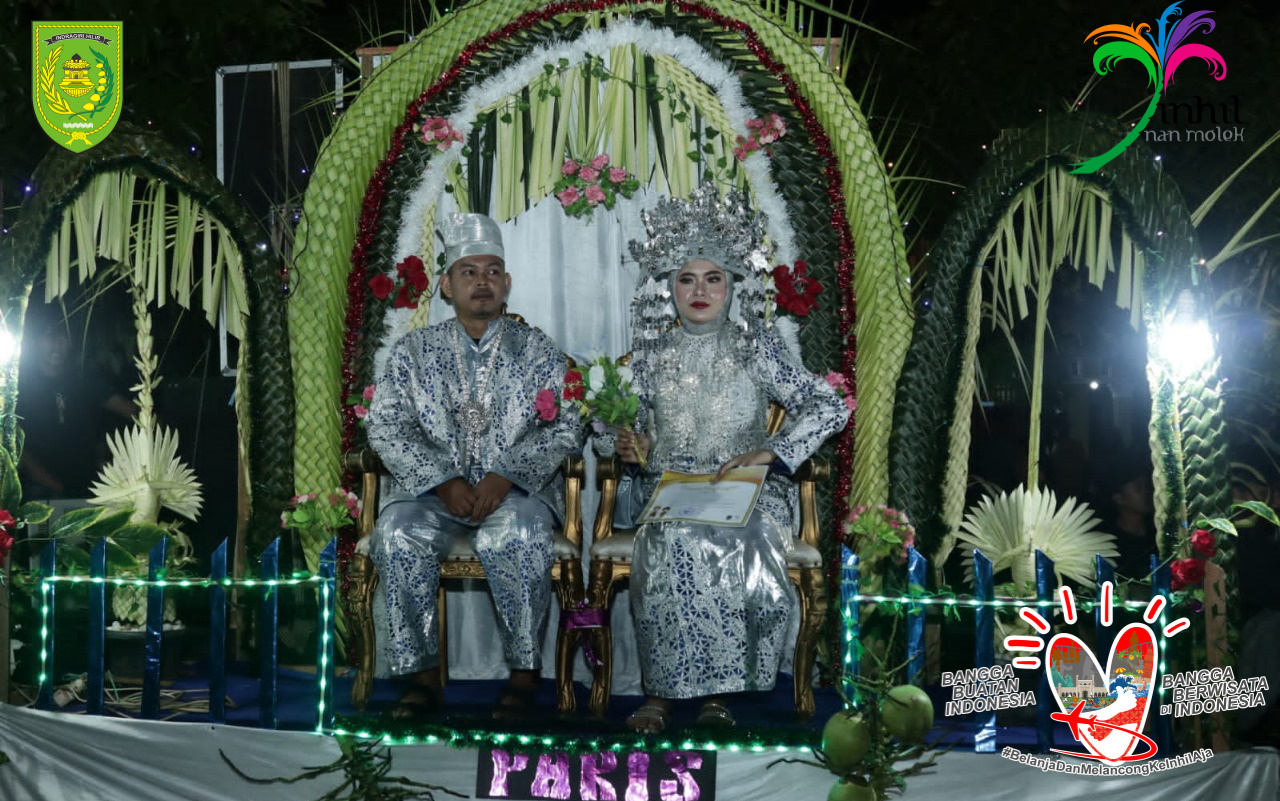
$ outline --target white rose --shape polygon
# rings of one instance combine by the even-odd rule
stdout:
[[[589,401],[594,400],[597,394],[597,391],[593,389],[588,389],[585,393],[585,399]]]
[[[605,382],[605,371],[603,366],[597,364],[592,366],[589,370],[588,377],[588,382],[589,386],[598,389],[604,386]],[[589,393],[588,398],[593,397]]]
[[[633,380],[633,373],[631,368],[627,366],[620,366],[618,369],[619,378],[623,384],[630,384]]]

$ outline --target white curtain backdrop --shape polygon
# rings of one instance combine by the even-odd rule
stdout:
[[[645,238],[640,212],[657,204],[659,195],[643,188],[630,200],[620,198],[613,210],[598,209],[593,217],[578,219],[565,215],[553,196],[502,226],[507,269],[513,280],[507,308],[552,337],[565,352],[582,362],[603,354],[615,359],[631,349],[630,305],[639,269],[627,250],[628,240]],[[483,582],[468,582],[469,587],[447,593],[449,676],[458,679],[499,679],[507,675],[490,597]],[[612,615],[613,644],[613,693],[631,695],[642,693],[626,584],[615,600]],[[583,491],[584,569],[598,502],[594,476],[595,460],[587,447],[588,477]],[[543,675],[554,676],[554,646],[559,619],[554,602],[543,645]],[[454,317],[452,307],[437,295],[431,299],[430,320],[432,324]],[[451,194],[443,194],[436,219],[457,210]],[[574,676],[587,684],[591,677],[581,653]],[[792,640],[798,630],[798,613],[793,612]],[[789,648],[784,671],[790,671]]]

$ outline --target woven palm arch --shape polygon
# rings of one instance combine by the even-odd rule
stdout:
[[[914,337],[899,382],[890,453],[891,503],[906,510],[916,525],[925,553],[933,554],[960,521],[966,485],[978,309],[973,300],[983,255],[1022,189],[1052,174],[1067,175],[1073,165],[1105,150],[1122,136],[1113,122],[1081,113],[1047,119],[1044,125],[1005,134],[993,146],[989,161],[968,192],[966,201],[948,221],[932,251],[930,272],[920,290]],[[1176,388],[1167,368],[1149,355],[1148,372],[1153,404],[1149,433],[1154,472],[1156,522],[1161,553],[1167,555],[1171,539],[1192,520],[1223,515],[1231,501],[1222,402],[1216,361],[1207,365]],[[1098,173],[1068,177],[1085,183],[1101,194],[1127,237],[1144,252],[1142,319],[1146,326],[1149,353],[1156,353],[1155,338],[1182,290],[1194,289],[1199,250],[1191,217],[1176,186],[1141,142],[1135,143]]]
[[[753,6],[728,0],[667,6],[645,3],[542,4],[491,0],[462,6],[394,55],[352,105],[325,144],[306,196],[290,322],[298,405],[295,475],[299,491],[332,486],[339,478],[340,453],[357,436],[353,418],[343,417],[339,400],[369,377],[369,348],[361,345],[381,335],[383,308],[368,297],[367,278],[391,267],[404,199],[435,152],[412,136],[411,125],[422,116],[449,116],[467,89],[517,62],[541,42],[572,39],[582,31],[628,16],[690,38],[740,74],[744,97],[756,114],[779,113],[792,131],[775,148],[770,172],[792,178],[777,181],[793,216],[797,257],[807,259],[828,287],[821,312],[801,336],[811,367],[841,367],[845,351],[839,335],[841,296],[846,297],[845,319],[855,320],[859,442],[851,467],[852,497],[859,502],[884,501],[888,489],[886,448],[895,382],[910,336],[910,309],[898,290],[907,278],[905,252],[888,177],[860,111],[844,85],[786,23]],[[460,205],[483,204],[488,169],[503,170],[504,164],[476,157],[450,175]],[[508,183],[520,200],[510,207],[489,207],[496,217],[517,213],[546,195],[545,167],[526,164]],[[713,121],[724,115],[715,97],[676,64],[665,65],[695,113]],[[679,192],[692,188],[692,181],[676,188],[676,167],[652,153],[639,175],[657,175]],[[483,151],[483,135],[501,136],[503,123],[491,116],[468,144]],[[612,150],[605,145],[627,169],[637,172],[640,147]],[[835,271],[838,260],[856,254],[857,266],[843,287]],[[832,226],[834,199],[848,222],[842,232]],[[661,59],[633,58],[631,63],[658,70]],[[666,145],[669,160],[685,159],[684,149]],[[536,104],[513,115],[538,113]],[[713,142],[713,158],[727,148]],[[729,141],[746,131],[726,130]]]
[[[54,147],[31,178],[37,192],[25,203],[12,235],[0,245],[0,313],[11,334],[19,338],[26,304],[35,280],[46,272],[47,261],[67,254],[50,253],[59,238],[63,248],[99,250],[90,231],[77,231],[71,222],[84,208],[72,211],[94,191],[110,191],[115,178],[128,194],[114,205],[123,212],[126,226],[140,211],[140,202],[130,177],[139,179],[138,187],[164,187],[147,204],[154,213],[149,219],[162,231],[173,229],[171,202],[185,204],[221,227],[217,234],[228,236],[239,259],[227,258],[229,269],[241,269],[246,304],[237,377],[237,415],[249,490],[248,540],[261,546],[279,533],[279,515],[292,492],[292,463],[288,457],[293,436],[293,393],[279,261],[267,245],[265,233],[246,207],[199,163],[155,134],[122,123],[98,146],[79,154]],[[17,392],[17,363],[11,363],[3,382],[0,444],[12,454],[17,446],[14,408]],[[161,274],[166,272],[172,255],[163,248],[154,255]],[[159,291],[166,294],[162,275]],[[203,294],[202,284],[192,290]]]

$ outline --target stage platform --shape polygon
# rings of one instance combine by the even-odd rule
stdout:
[[[835,777],[818,767],[784,760],[810,759],[822,723],[839,704],[831,690],[818,691],[819,715],[806,725],[793,720],[790,684],[785,679],[773,693],[740,699],[734,706],[741,726],[731,732],[709,732],[683,728],[687,718],[678,715],[671,730],[658,738],[638,739],[626,732],[621,720],[640,698],[616,696],[608,720],[557,719],[549,681],[538,701],[546,712],[523,726],[499,726],[488,715],[501,682],[457,680],[447,687],[445,715],[417,727],[416,744],[392,747],[390,773],[445,788],[469,798],[582,798],[582,753],[607,752],[612,744],[621,768],[632,753],[650,753],[651,773],[662,771],[666,751],[695,751],[705,760],[696,800],[825,799]],[[115,801],[319,799],[344,781],[336,772],[290,784],[251,782],[230,767],[256,779],[289,778],[339,759],[340,749],[334,737],[316,733],[315,676],[285,671],[280,675],[279,731],[258,729],[257,681],[232,677],[227,724],[213,725],[202,713],[186,711],[174,722],[81,715],[74,704],[53,713],[0,704],[0,747],[11,760],[0,768],[0,799],[7,801]],[[1084,799],[1212,801],[1280,801],[1280,754],[1269,748],[1218,754],[1203,762],[1141,776],[1103,777],[1054,774],[996,754],[972,754],[972,728],[964,721],[941,720],[932,737],[944,745],[935,767],[909,780],[905,801],[954,801],[958,798],[1057,801]],[[502,749],[530,753],[525,787],[543,750],[554,760],[557,746],[539,747],[544,735],[563,745],[570,737],[575,744],[565,755],[568,785],[541,796],[512,782],[505,796],[492,794],[493,743],[424,743],[427,734],[453,730],[483,739],[508,734]],[[387,720],[371,707],[369,714],[356,716],[345,704],[349,681],[339,679],[339,725],[351,731],[380,732]],[[1035,744],[1030,726],[1000,726],[997,746],[1029,751]],[[197,685],[180,685],[166,691],[175,694],[169,714],[203,697]],[[378,682],[373,703],[380,707],[396,698],[395,686]],[[667,799],[695,801],[690,787]],[[752,739],[770,743],[754,751],[742,744]],[[661,797],[656,779],[650,782],[654,801]],[[624,777],[615,797],[626,794]],[[416,728],[400,726],[401,738]]]

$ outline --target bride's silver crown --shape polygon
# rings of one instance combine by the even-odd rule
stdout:
[[[714,184],[706,183],[696,188],[687,199],[663,197],[655,208],[641,212],[647,235],[646,241],[630,240],[630,253],[640,266],[639,280],[632,307],[632,321],[636,347],[643,348],[671,327],[675,319],[675,310],[670,298],[667,276],[691,260],[702,258],[715,262],[734,275],[739,325],[749,331],[765,323],[765,279],[770,269],[765,242],[766,220],[763,214],[751,208],[746,194],[735,188],[722,197]]]

